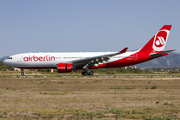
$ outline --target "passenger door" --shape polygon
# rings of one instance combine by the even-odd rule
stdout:
[[[18,62],[22,62],[22,56],[18,56],[17,61]]]

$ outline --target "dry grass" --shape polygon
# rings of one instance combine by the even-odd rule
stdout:
[[[166,116],[175,118],[180,117],[180,78],[115,78],[117,77],[107,78],[83,77],[78,78],[72,77],[50,78],[43,78],[0,78],[0,118],[7,119],[65,119],[116,119],[120,118],[131,119],[144,119],[149,117]],[[157,89],[152,89],[155,85]]]

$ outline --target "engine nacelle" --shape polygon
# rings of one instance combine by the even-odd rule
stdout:
[[[58,73],[62,73],[71,72],[72,70],[72,64],[70,63],[60,63],[58,64],[57,65],[57,71]]]

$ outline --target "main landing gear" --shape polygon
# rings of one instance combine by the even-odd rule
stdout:
[[[24,72],[23,71],[25,70],[21,69],[21,76],[24,76]]]
[[[91,75],[89,76],[93,76],[93,72],[91,71],[89,71],[88,66],[88,64],[84,66],[83,69],[84,70],[81,74],[84,76]]]
[[[89,76],[93,76],[93,72],[91,71],[88,72],[84,71],[81,73],[83,76],[91,75]]]

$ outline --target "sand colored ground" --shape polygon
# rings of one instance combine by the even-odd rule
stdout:
[[[127,77],[123,78],[111,77],[104,77],[100,78],[96,77],[79,77],[81,78],[73,77],[47,78],[41,77],[43,78],[0,78],[0,118],[3,119],[70,119],[89,119],[118,119],[118,114],[120,119],[144,119],[150,116],[166,116],[180,118],[180,78],[131,78]],[[112,110],[118,110],[127,111],[128,115],[125,112],[121,115],[117,113],[112,112]],[[79,117],[76,113],[88,113],[88,115],[84,115],[84,114]],[[87,116],[92,113],[96,113],[99,112],[99,114],[93,115]]]

